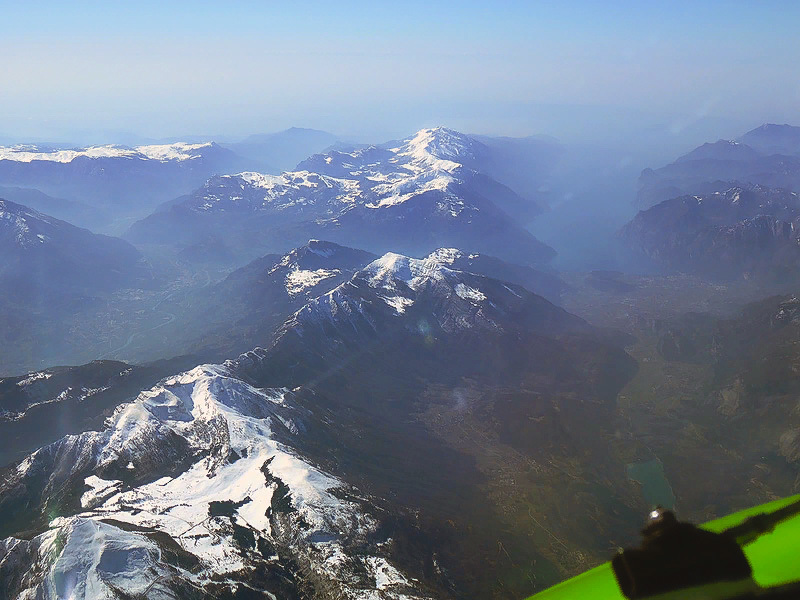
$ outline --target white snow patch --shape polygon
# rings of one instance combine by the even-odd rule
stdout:
[[[296,268],[288,273],[286,279],[286,286],[287,292],[290,296],[294,296],[302,292],[319,284],[320,282],[340,274],[340,270],[328,270],[324,269],[310,270],[303,270]]]
[[[82,387],[81,391],[80,402],[87,398],[110,389],[110,386],[104,386],[99,388],[90,388]]]
[[[376,581],[376,587],[380,590],[384,590],[395,585],[409,585],[408,579],[404,576],[395,568],[387,562],[383,557],[367,557],[367,563]]]
[[[83,483],[91,489],[85,491],[80,500],[82,509],[88,509],[102,503],[108,498],[116,493],[122,485],[122,482],[118,480],[105,480],[93,475],[86,478]]]
[[[463,299],[473,302],[481,302],[486,300],[486,296],[479,290],[473,288],[463,283],[458,283],[454,288],[457,295]]]
[[[427,259],[433,260],[441,264],[448,265],[452,265],[455,261],[463,256],[463,252],[456,248],[439,248],[428,255]]]
[[[384,302],[395,310],[397,314],[403,314],[408,306],[414,305],[414,300],[401,296],[394,296],[390,297],[383,297]]]
[[[116,597],[114,588],[124,589],[130,596],[138,597],[148,591],[148,598],[165,598],[164,593],[153,585],[162,575],[155,567],[160,558],[160,551],[156,544],[139,534],[128,532],[98,521],[85,519],[71,519],[63,527],[66,537],[66,542],[52,568],[51,598],[97,600]],[[52,550],[56,550],[54,537]]]
[[[25,387],[36,381],[48,379],[52,377],[52,373],[41,371],[42,372],[31,373],[24,379],[18,382],[17,386],[21,387]]]

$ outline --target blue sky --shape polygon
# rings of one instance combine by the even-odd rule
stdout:
[[[800,123],[800,47],[792,31],[800,17],[800,3],[794,2],[387,2],[104,2],[18,2],[0,7],[0,136],[57,137],[102,132],[128,131],[152,138],[188,134],[240,135],[300,125],[326,129],[356,137],[388,137],[439,122],[470,131],[514,135],[547,133],[559,136],[596,135],[652,127],[678,131],[704,119],[722,129],[775,121]]]

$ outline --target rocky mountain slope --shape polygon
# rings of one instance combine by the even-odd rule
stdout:
[[[149,273],[142,263],[140,254],[134,247],[121,239],[95,234],[16,203],[0,199],[0,250],[4,258],[0,265],[0,279],[3,283],[4,296],[32,299],[39,297],[48,302],[55,292],[59,295],[84,294],[138,284],[149,279]]]
[[[49,519],[48,530],[27,540],[8,538],[0,546],[6,598],[35,594],[44,597],[113,597],[122,594],[161,598],[203,593],[226,597],[258,589],[289,597],[303,597],[304,588],[316,594],[345,593],[351,597],[422,597],[414,584],[388,562],[381,547],[392,542],[380,536],[377,520],[361,508],[362,501],[344,483],[303,461],[272,437],[276,428],[299,432],[289,390],[258,390],[230,376],[224,368],[206,366],[169,379],[115,411],[106,430],[68,437],[35,453],[8,473],[1,502],[9,512],[2,525],[7,532],[26,511],[21,503],[33,493],[43,494],[37,508],[46,515],[54,509],[65,516]],[[34,568],[20,570],[22,563]]]
[[[620,233],[621,239],[638,254],[643,255],[666,270],[700,274],[714,279],[749,278],[778,280],[794,276],[800,263],[800,200],[796,192],[755,186],[736,185],[721,192],[673,198],[639,213]]]
[[[77,433],[102,426],[103,420],[108,417],[116,406],[135,397],[141,389],[151,386],[163,377],[190,364],[193,357],[185,357],[141,366],[114,361],[97,361],[77,367],[55,367],[18,376],[0,378],[0,437],[4,440],[0,452],[0,468],[22,458],[33,450],[56,441],[65,435]]]
[[[0,251],[3,257],[0,266],[0,375],[13,374],[26,367],[19,365],[40,366],[39,358],[58,354],[59,349],[77,341],[71,329],[73,317],[80,313],[91,313],[99,308],[110,295],[125,289],[151,288],[159,284],[149,265],[134,247],[121,239],[95,234],[16,203],[0,199]]]
[[[747,145],[765,155],[800,155],[800,127],[784,124],[765,124],[750,131],[740,138],[740,142]]]

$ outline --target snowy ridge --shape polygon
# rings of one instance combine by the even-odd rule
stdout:
[[[478,258],[481,255],[473,253],[467,255],[462,251],[456,248],[439,248],[431,253],[428,258],[437,262],[443,265],[453,265],[458,260],[466,256],[470,259]]]
[[[318,206],[324,210],[331,203],[345,206],[353,203],[362,192],[358,181],[331,177],[305,171],[283,173],[277,176],[250,172],[241,173],[236,175],[225,175],[213,178],[204,186],[203,202],[194,208],[199,211],[224,210],[228,207],[255,210],[271,209],[279,211],[307,206],[313,207]]]
[[[760,209],[771,207],[776,204],[781,205],[785,209],[797,209],[800,205],[800,197],[797,192],[753,184],[746,186],[741,186],[737,185],[723,191],[715,191],[712,195],[732,204],[738,204],[742,199],[743,195],[747,195],[757,201]],[[698,201],[698,203],[702,203],[703,199],[701,196],[694,196]]]
[[[394,253],[387,253],[356,273],[353,278],[310,302],[296,313],[284,326],[284,331],[294,330],[302,337],[306,328],[327,321],[346,328],[361,329],[356,323],[364,323],[367,328],[373,329],[377,327],[372,311],[378,303],[389,307],[391,316],[400,317],[420,301],[436,307],[434,314],[441,329],[450,332],[478,327],[497,331],[501,327],[489,313],[497,307],[479,287],[486,279],[480,276],[451,269],[446,264],[447,251],[439,250],[423,259],[416,259]],[[501,294],[511,293],[517,300],[522,297],[505,286]]]
[[[175,597],[156,584],[170,576],[169,570],[160,564],[161,552],[158,546],[143,535],[126,531],[100,521],[80,518],[61,519],[59,525],[29,541],[10,538],[0,541],[0,560],[24,573],[22,587],[16,597],[20,600],[59,599],[99,599],[118,597],[112,590],[123,590],[132,597],[145,597],[160,600]],[[29,588],[26,584],[36,578],[30,567],[47,570],[47,576]]]
[[[154,160],[162,162],[192,160],[203,156],[199,151],[211,147],[213,143],[209,142],[194,144],[178,143],[159,145],[145,145],[132,148],[115,145],[105,145],[74,149],[41,149],[35,146],[21,145],[6,147],[0,147],[0,161],[5,160],[19,162],[43,161],[61,163],[69,163],[78,158],[99,159],[104,158]]]
[[[0,420],[12,421],[24,418],[32,408],[43,405],[64,401],[73,396],[73,387],[67,387],[58,394],[49,398],[35,402],[28,403],[22,410],[12,411],[0,409]],[[90,388],[82,387],[76,401],[81,402],[92,396],[105,391],[110,388],[105,386],[98,388]],[[31,379],[17,383],[18,386],[24,387],[32,382]],[[47,376],[42,378],[46,379],[52,375],[48,373]]]
[[[342,269],[349,270],[345,265],[349,265],[353,258],[349,255],[360,252],[328,242],[312,239],[305,245],[295,249],[285,255],[266,272],[269,276],[284,277],[285,288],[288,296],[293,298],[302,294],[309,298],[316,287],[325,281],[342,275]],[[328,289],[335,286],[331,285]]]
[[[148,145],[135,147],[134,150],[149,159],[163,161],[179,161],[192,160],[200,157],[203,155],[197,151],[213,147],[213,142],[196,143],[194,144],[180,142],[176,143],[163,145]]]
[[[363,273],[369,276],[370,287],[395,290],[398,282],[402,282],[412,289],[416,290],[422,285],[430,281],[442,281],[450,271],[435,255],[431,255],[424,259],[416,259],[389,252],[363,269]]]
[[[49,379],[53,374],[46,371],[41,371],[28,374],[28,377],[16,383],[20,387],[25,387],[36,381],[44,379]]]
[[[441,171],[453,171],[461,168],[464,161],[474,159],[480,143],[459,132],[442,127],[422,129],[411,138],[404,140],[403,144],[394,150],[402,157],[407,157],[411,159],[410,164],[419,169],[425,166]]]
[[[463,178],[473,173],[461,161],[473,160],[481,143],[457,132],[441,127],[433,129],[424,129],[395,147],[387,150],[372,146],[348,153],[337,151],[312,157],[298,166],[298,170],[277,175],[248,172],[214,178],[207,183],[202,193],[202,201],[194,203],[197,211],[224,210],[232,203],[245,204],[252,210],[274,209],[279,210],[301,206],[314,206],[322,215],[333,216],[356,205],[371,209],[395,206],[427,192],[436,193],[439,211],[457,218],[467,208],[453,187],[463,182]]]
[[[338,251],[345,249],[344,247],[328,242],[312,239],[305,245],[294,249],[286,254],[270,269],[269,274],[276,272],[282,268],[293,267],[301,268],[299,264],[303,257],[309,253],[315,256],[324,259],[332,258]]]
[[[482,303],[487,300],[486,295],[479,290],[469,286],[462,281],[463,272],[453,270],[446,266],[454,249],[439,249],[423,259],[415,259],[393,253],[388,253],[366,267],[363,271],[371,287],[380,291],[385,302],[394,308],[399,315],[405,312],[406,308],[414,304],[415,298],[423,289],[429,286],[435,288],[437,294],[451,300],[454,295],[480,309]],[[467,320],[457,321],[460,326],[471,327],[473,322]],[[402,289],[406,286],[413,294],[404,294]]]
[[[36,451],[20,464],[7,485],[24,485],[47,465],[53,454],[66,448],[77,458],[71,466],[71,483],[82,489],[79,514],[53,519],[48,530],[27,543],[9,538],[0,543],[0,560],[13,560],[15,552],[32,554],[37,568],[27,572],[19,598],[111,598],[113,586],[150,598],[171,597],[180,589],[202,590],[215,579],[237,589],[237,579],[258,562],[281,567],[279,556],[288,555],[348,598],[404,598],[414,591],[412,582],[388,563],[385,557],[367,551],[366,537],[376,530],[378,522],[347,497],[351,493],[343,482],[317,469],[273,437],[277,429],[299,442],[303,424],[287,390],[259,390],[236,378],[225,366],[205,365],[166,380],[115,411],[105,431],[69,436],[55,445]],[[162,548],[143,532],[167,533],[195,562],[191,569],[165,561]],[[165,474],[154,481],[135,482],[160,468]]]

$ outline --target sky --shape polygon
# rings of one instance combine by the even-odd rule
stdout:
[[[390,139],[429,125],[443,124],[468,132],[510,135],[546,134],[571,139],[659,135],[735,136],[763,122],[800,123],[800,48],[793,30],[800,21],[799,2],[684,2],[583,2],[429,1],[381,2],[160,1],[28,2],[2,2],[0,12],[0,140],[112,140],[210,135],[230,138],[300,126],[318,128],[364,141]]]

